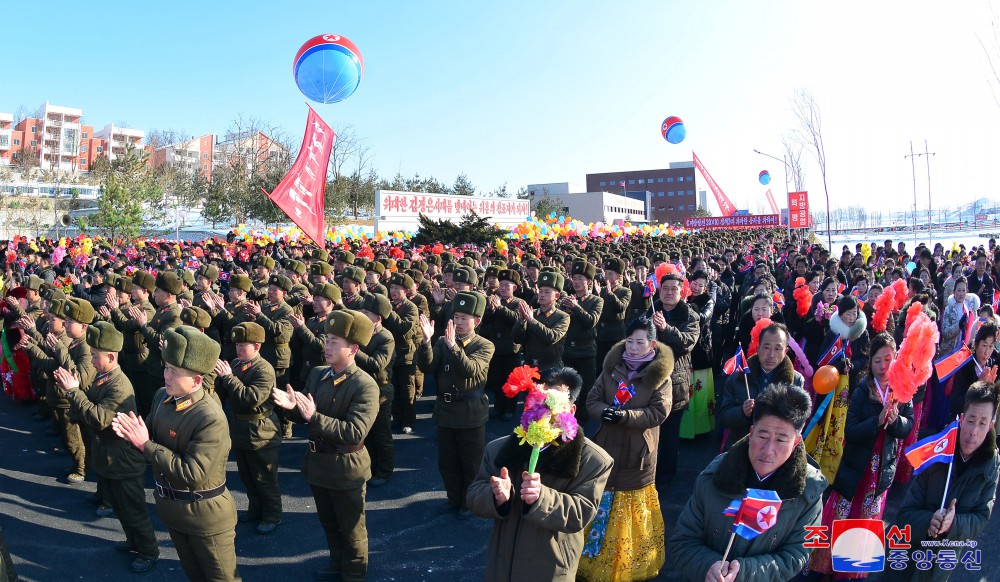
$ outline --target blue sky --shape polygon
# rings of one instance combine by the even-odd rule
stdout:
[[[781,164],[753,154],[754,148],[781,156],[781,135],[794,127],[788,99],[799,86],[813,92],[824,113],[831,206],[912,207],[913,186],[907,154],[910,138],[936,152],[930,167],[936,207],[996,196],[1000,111],[988,83],[988,64],[976,34],[989,44],[989,4],[980,2],[682,2],[662,1],[608,2],[175,2],[145,4],[131,12],[100,3],[49,2],[43,15],[24,2],[5,8],[6,57],[0,111],[12,112],[22,103],[33,110],[44,101],[83,108],[86,123],[124,122],[143,130],[172,128],[193,135],[224,132],[238,113],[263,118],[300,138],[307,110],[291,76],[292,57],[302,42],[319,33],[338,33],[356,42],[365,57],[365,77],[357,93],[342,103],[315,107],[331,125],[350,124],[371,149],[380,174],[431,175],[449,183],[463,171],[483,193],[505,182],[511,191],[532,182],[584,181],[585,173],[663,167],[697,153],[736,205],[756,209],[765,199],[756,174],[767,168],[775,178],[771,186],[783,207]],[[688,128],[688,140],[673,147],[660,138],[659,123],[668,115],[682,116]],[[807,165],[807,186],[815,205],[823,195],[819,170]],[[926,209],[926,166],[918,166],[918,209]],[[41,27],[27,25],[59,14],[55,23]]]

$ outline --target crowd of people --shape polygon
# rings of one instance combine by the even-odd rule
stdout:
[[[1000,472],[994,427],[1000,391],[996,383],[1000,250],[929,247],[867,242],[836,252],[780,229],[745,229],[673,235],[514,241],[499,249],[445,241],[426,246],[359,240],[324,247],[230,237],[199,242],[16,239],[4,242],[1,375],[5,392],[50,425],[72,463],[63,477],[72,485],[96,478],[95,511],[120,520],[133,573],[151,570],[160,556],[143,489],[148,466],[153,473],[156,507],[190,580],[239,580],[234,537],[237,521],[255,520],[257,535],[270,535],[283,523],[277,454],[296,424],[307,424],[308,450],[302,466],[329,549],[329,562],[314,574],[317,580],[364,580],[368,570],[365,492],[394,478],[393,434],[414,432],[417,397],[433,394],[438,466],[446,496],[439,513],[493,520],[485,577],[490,580],[648,580],[666,568],[686,580],[777,580],[839,577],[830,548],[811,544],[810,532],[848,518],[882,519],[890,490],[904,498],[893,522],[919,540],[975,539],[989,518]],[[535,368],[544,387],[567,392],[581,430],[564,444],[541,449],[536,470],[528,473],[530,449],[514,434],[486,443],[486,426],[491,417],[515,427],[525,406],[502,388],[521,365]],[[936,373],[906,402],[895,398],[889,372],[918,312],[932,319],[940,331],[935,360],[967,348],[970,355],[954,372]],[[701,472],[674,529],[666,529],[659,496],[671,486],[686,439],[719,438],[720,454]],[[752,540],[735,535],[727,507],[749,490],[773,490],[782,501],[775,519]],[[959,428],[954,462],[914,472],[903,450],[957,420]],[[905,580],[946,580],[952,569],[941,563],[918,564],[911,560],[888,572]],[[239,515],[226,482],[226,463],[232,454],[250,506]],[[836,367],[836,384],[827,397],[817,374]],[[0,567],[16,580],[6,548]]]

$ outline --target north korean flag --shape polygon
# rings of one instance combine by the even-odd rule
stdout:
[[[620,381],[619,386],[614,398],[614,402],[615,406],[622,406],[630,400],[634,396],[635,390],[634,386],[626,385],[625,381]]]
[[[737,350],[733,357],[725,362],[723,368],[723,373],[727,375],[732,375],[736,370],[748,375],[750,371],[749,365],[741,346],[739,344]]]
[[[742,501],[736,499],[724,511],[724,515],[731,516],[735,512],[733,531],[745,539],[750,540],[765,532],[775,525],[782,502],[777,493],[771,490],[748,489]]]
[[[913,468],[913,474],[917,475],[929,466],[935,463],[952,463],[958,438],[958,421],[954,421],[942,432],[917,442],[906,450],[905,454]]]

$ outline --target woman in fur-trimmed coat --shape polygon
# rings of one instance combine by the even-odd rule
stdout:
[[[838,299],[836,312],[831,315],[829,324],[830,330],[825,339],[821,353],[830,351],[835,343],[843,347],[844,355],[837,358],[831,363],[840,373],[840,380],[833,392],[826,396],[818,395],[817,410],[827,402],[822,416],[815,429],[804,435],[807,450],[819,463],[828,482],[834,482],[842,458],[844,445],[844,432],[851,395],[851,379],[856,379],[868,362],[869,339],[866,317],[853,296],[848,295]]]

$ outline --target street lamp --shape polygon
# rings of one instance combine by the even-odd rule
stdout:
[[[773,159],[782,163],[783,167],[786,190],[786,205],[788,212],[788,234],[790,240],[791,238],[791,216],[790,203],[789,180],[788,164],[786,160],[786,156],[784,156],[780,159],[775,156],[762,152],[756,149],[752,150],[758,154]]]

